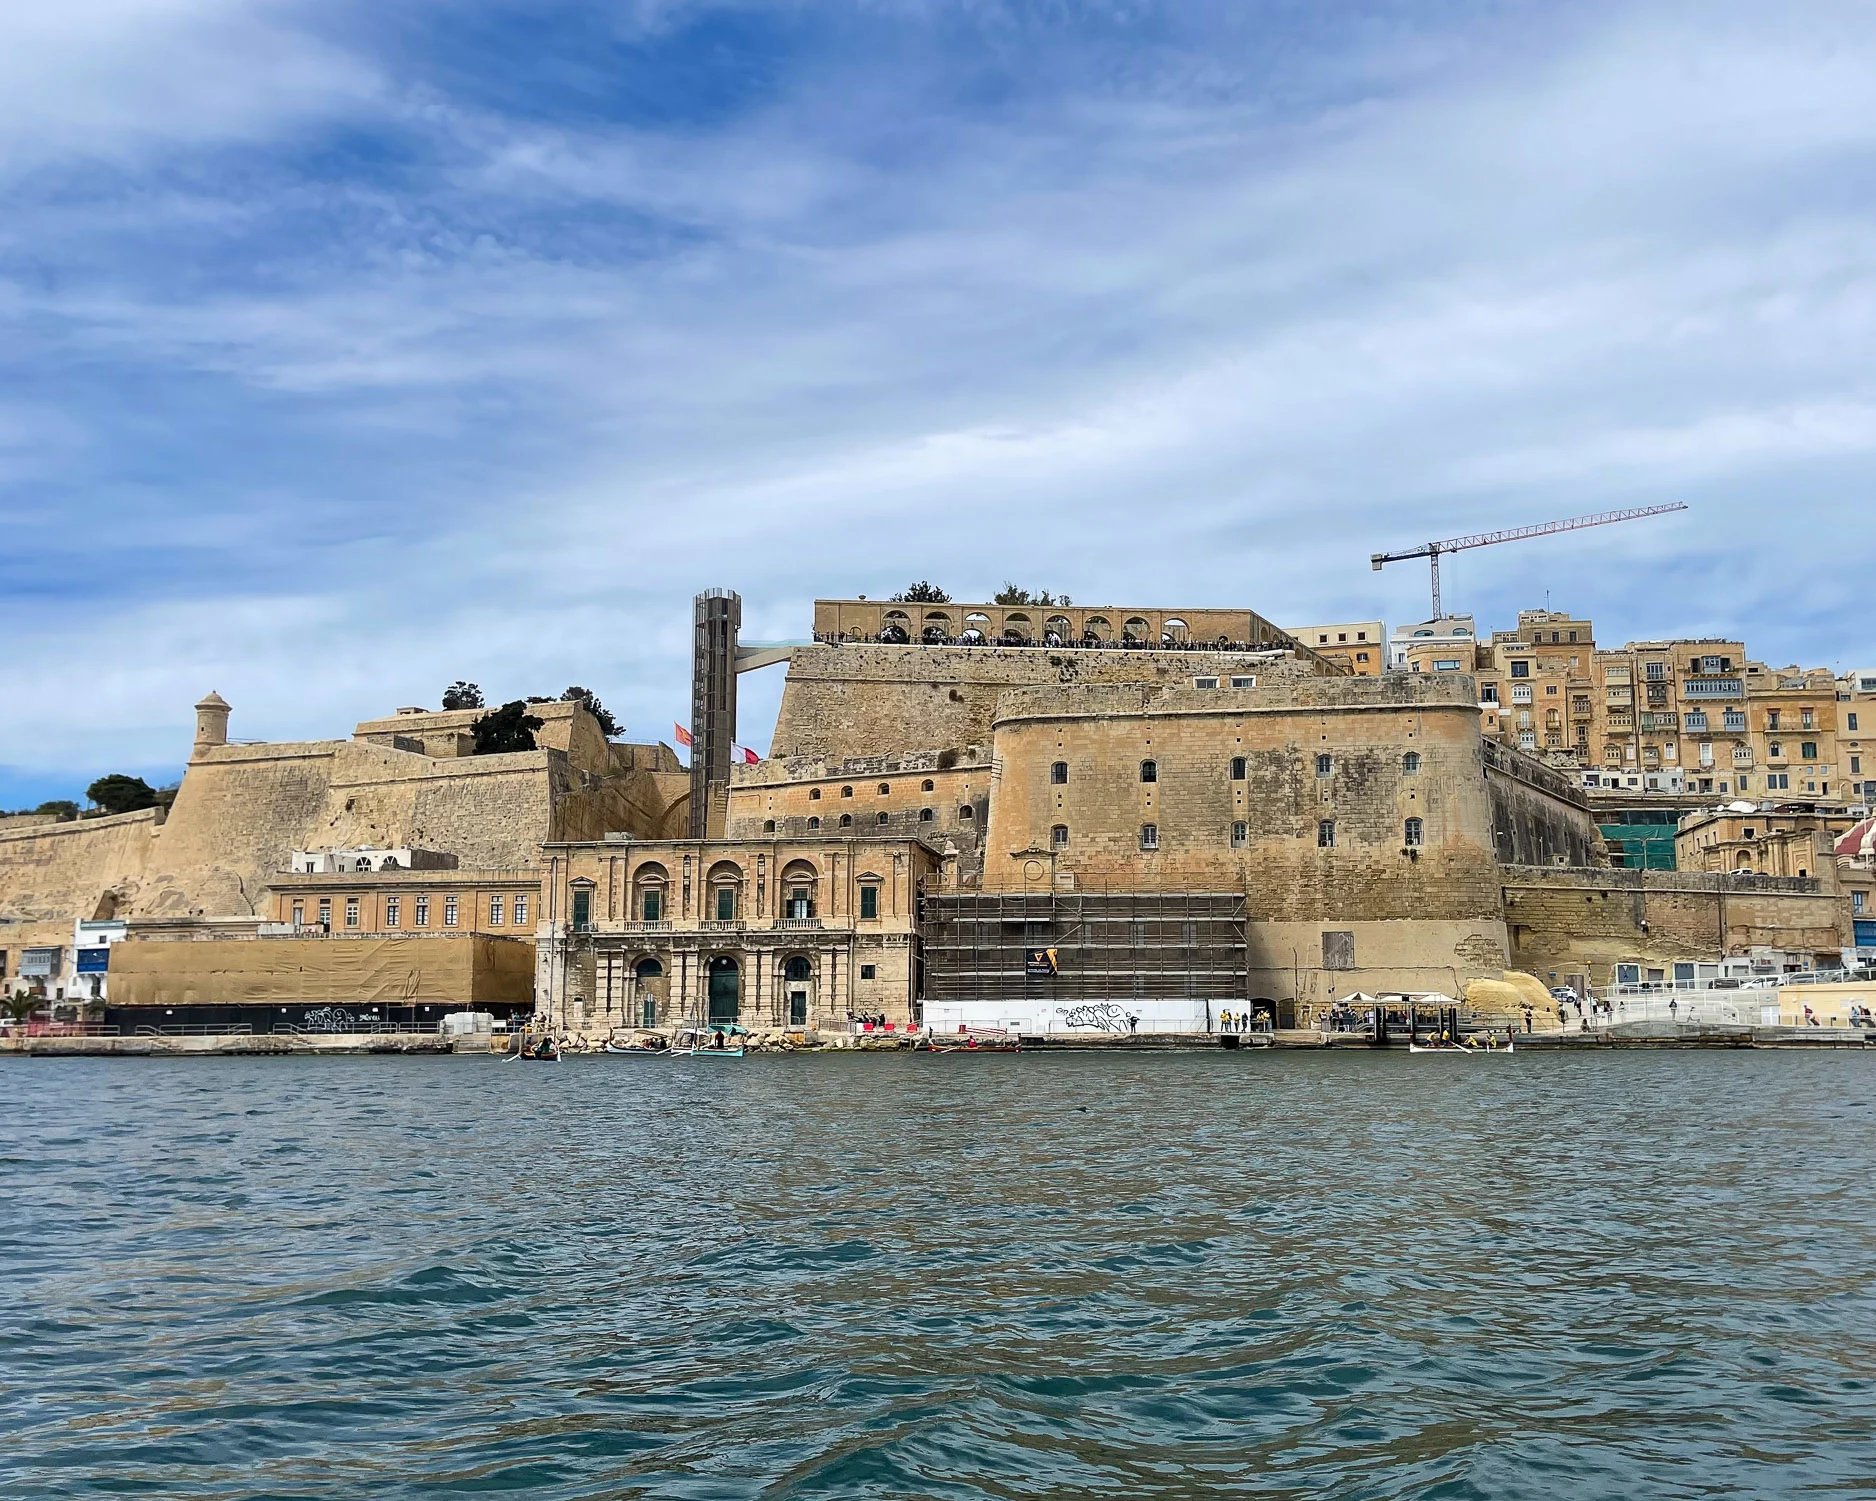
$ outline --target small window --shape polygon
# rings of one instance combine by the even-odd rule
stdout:
[[[1233,676],[1230,680],[1231,687],[1235,689],[1242,689],[1255,688],[1257,680],[1254,676]]]
[[[1219,685],[1219,679],[1213,675],[1204,677],[1194,677],[1193,686],[1198,689],[1216,689]]]
[[[1051,783],[1055,785],[1067,784],[1069,778],[1068,762],[1063,761],[1055,761],[1051,767]]]
[[[449,927],[458,926],[459,915],[458,898],[453,895],[445,897],[443,920],[443,925]],[[587,893],[582,892],[576,894],[575,900],[576,906],[576,921],[578,908],[582,899],[588,897]]]
[[[1231,758],[1229,766],[1229,775],[1231,780],[1238,781],[1247,780],[1247,758],[1240,756]]]
[[[504,926],[506,905],[505,900],[501,895],[492,895],[489,899],[489,922],[491,926]]]
[[[885,811],[879,811],[876,817],[877,824],[883,826],[888,824],[889,820],[889,814]]]
[[[356,929],[360,924],[360,902],[358,898],[353,897],[346,900],[345,909],[345,926]]]
[[[1333,759],[1331,755],[1326,753],[1316,755],[1315,762],[1315,773],[1318,778],[1329,778],[1333,772]]]
[[[1421,769],[1421,757],[1418,752],[1410,751],[1403,756],[1402,765],[1403,775],[1418,775]]]
[[[1050,836],[1051,848],[1058,850],[1067,848],[1069,840],[1069,832],[1067,826],[1059,824],[1052,827]]]
[[[879,887],[875,884],[863,884],[860,889],[860,917],[865,920],[877,919],[879,914]]]
[[[1234,848],[1245,848],[1248,844],[1248,822],[1238,821],[1231,825],[1231,843]]]
[[[816,787],[809,790],[809,800],[813,801],[817,801],[821,799],[822,793],[820,788]]]
[[[1149,823],[1142,825],[1140,832],[1140,849],[1145,850],[1156,850],[1159,846],[1159,839],[1157,825]]]
[[[865,980],[871,980],[877,978],[877,966],[873,964],[862,964],[860,968],[860,979]]]
[[[933,809],[928,807],[920,810],[919,817],[919,822],[932,822],[935,818],[935,814]]]
[[[1801,742],[1801,758],[1807,760],[1816,760],[1818,753],[1817,742]]]
[[[772,819],[764,820],[763,829],[763,833],[773,834],[776,830],[776,822]]]
[[[1417,817],[1412,817],[1405,820],[1404,831],[1404,843],[1407,848],[1420,848],[1423,843],[1423,820]]]
[[[1141,783],[1157,783],[1157,763],[1153,759],[1141,762],[1139,775]]]
[[[1318,848],[1333,848],[1335,844],[1335,825],[1333,820],[1323,820],[1318,823]]]
[[[852,816],[849,814],[843,814],[839,816],[838,826],[843,829],[852,827]]]
[[[852,798],[854,794],[852,785],[842,787],[840,796],[844,799],[848,799]]]
[[[320,898],[318,905],[318,924],[323,928],[329,929],[331,925],[331,898]]]
[[[1531,664],[1527,661],[1515,661],[1510,664],[1510,676],[1514,678],[1528,678],[1530,674],[1530,668]]]
[[[1852,711],[1847,713],[1847,727],[1850,732],[1858,732],[1858,716],[1856,712]]]
[[[970,821],[974,819],[974,806],[970,804],[966,804],[959,807],[958,817],[962,821]]]
[[[414,921],[416,927],[428,927],[430,918],[430,899],[426,896],[420,896],[415,899],[414,908]]]
[[[935,782],[931,779],[925,779],[921,785],[921,790],[928,793],[935,790]]]
[[[889,795],[891,790],[889,783],[880,783],[877,787],[877,794],[881,796]]]
[[[817,816],[811,816],[807,821],[807,827],[810,832],[818,831],[821,826],[821,819]]]
[[[297,902],[292,905],[292,915],[291,920],[294,927],[304,926],[305,907],[303,903]]]

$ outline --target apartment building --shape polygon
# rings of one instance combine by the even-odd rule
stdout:
[[[1866,805],[1876,802],[1876,669],[1851,671],[1837,680],[1838,754],[1837,777],[1849,801]]]
[[[1592,744],[1596,747],[1603,773],[1638,779],[1639,786],[1651,791],[1731,795],[1747,789],[1756,761],[1746,713],[1745,656],[1743,642],[1711,639],[1630,642],[1622,648],[1595,652],[1591,668]]]
[[[1352,674],[1360,676],[1377,676],[1383,673],[1386,663],[1386,639],[1384,622],[1376,620],[1292,628],[1288,633],[1321,656],[1346,667]]]
[[[1593,722],[1593,679],[1590,671],[1595,653],[1592,622],[1560,611],[1520,611],[1516,630],[1494,632],[1482,657],[1489,653],[1489,666],[1480,665],[1481,702],[1496,704],[1496,738],[1522,749],[1580,763],[1589,762]]]
[[[1751,746],[1756,765],[1752,773],[1738,784],[1737,791],[1769,798],[1803,798],[1809,800],[1846,800],[1846,786],[1838,772],[1838,681],[1828,669],[1768,668],[1763,664],[1750,663],[1744,673]]]

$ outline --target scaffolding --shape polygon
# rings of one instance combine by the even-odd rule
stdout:
[[[1249,983],[1246,905],[1242,893],[1104,893],[930,894],[923,899],[924,995],[929,1001],[1116,1001],[1184,997],[1230,1003],[1247,997]]]

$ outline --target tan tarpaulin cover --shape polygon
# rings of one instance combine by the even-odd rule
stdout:
[[[457,1004],[492,1001],[526,1002],[533,994],[534,946],[529,942],[465,934],[458,938],[264,938],[252,940],[130,941],[112,947],[109,986],[112,1005]]]
[[[1537,978],[1525,972],[1505,971],[1501,980],[1472,980],[1465,987],[1465,1002],[1474,1012],[1482,1015],[1521,1019],[1523,1009],[1527,1004],[1536,1009],[1540,1020],[1548,1010],[1554,1022],[1556,1002]]]

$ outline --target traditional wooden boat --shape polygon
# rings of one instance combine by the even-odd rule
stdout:
[[[668,1055],[671,1050],[668,1046],[627,1045],[621,1046],[609,1040],[604,1044],[603,1052],[612,1056],[622,1056],[638,1058],[660,1058]]]
[[[504,1061],[561,1061],[561,1048],[550,1038],[543,1037],[538,1042],[531,1044],[524,1039],[517,1050],[504,1056]]]
[[[748,1035],[748,1030],[737,1024],[718,1022],[702,1028],[689,1028],[679,1033],[671,1051],[682,1056],[716,1058],[742,1058],[745,1054],[745,1048],[739,1039]]]

